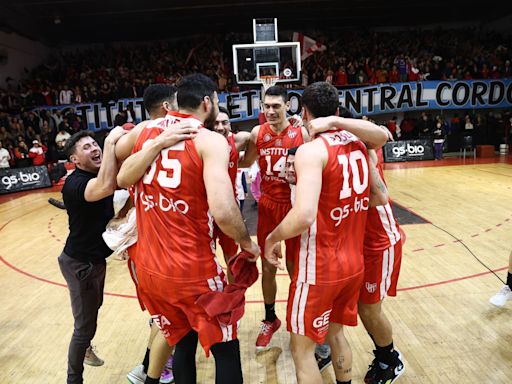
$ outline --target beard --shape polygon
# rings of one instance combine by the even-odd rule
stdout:
[[[206,128],[212,131],[216,131],[215,130],[214,128],[218,112],[218,110],[216,111],[213,107],[209,114],[205,119],[204,124],[205,128]]]

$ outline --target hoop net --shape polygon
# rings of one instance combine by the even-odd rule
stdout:
[[[260,76],[260,79],[262,83],[263,87],[263,88],[264,93],[267,89],[276,84],[279,77],[274,75],[268,75],[266,76]]]

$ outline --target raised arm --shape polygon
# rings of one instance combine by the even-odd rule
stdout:
[[[115,153],[115,144],[121,137],[127,133],[122,127],[115,127],[109,134],[104,141],[103,156],[100,168],[97,177],[89,180],[85,189],[84,196],[85,200],[89,202],[97,201],[113,194],[116,188],[116,177],[118,169]]]
[[[369,158],[370,184],[370,206],[374,207],[387,204],[388,200],[388,191],[386,185],[381,177],[378,167],[378,159],[375,150],[369,148],[368,152]]]
[[[198,130],[187,121],[182,123],[174,124],[169,126],[159,135],[153,140],[146,145],[139,151],[129,156],[123,163],[117,176],[117,182],[120,187],[127,188],[139,181],[158,155],[160,151],[173,145],[183,140],[194,138]]]
[[[241,150],[246,150],[249,143],[251,137],[251,133],[246,131],[240,131],[234,135],[235,143],[236,148],[238,152],[243,151]]]
[[[195,141],[196,147],[203,161],[203,179],[205,184],[208,200],[208,204],[216,223],[222,232],[240,244],[241,248],[249,252],[254,255],[253,262],[259,257],[259,248],[251,239],[233,194],[232,184],[228,173],[229,151],[229,147],[225,139],[221,135],[208,131],[204,131],[199,133]]]
[[[143,130],[150,120],[146,120],[136,125],[133,129],[129,131],[129,133],[120,138],[115,147],[115,153],[117,160],[119,164],[129,157],[141,131]]]
[[[309,122],[309,131],[312,137],[314,137],[320,133],[331,130],[345,130],[350,132],[360,138],[366,145],[369,149],[377,149],[382,147],[390,138],[388,134],[389,131],[371,122],[360,119],[345,118],[336,116],[330,116],[314,119]]]
[[[258,156],[256,144],[257,139],[259,132],[260,126],[255,126],[251,132],[247,148],[243,157],[239,160],[238,167],[241,168],[249,167],[257,160]]]

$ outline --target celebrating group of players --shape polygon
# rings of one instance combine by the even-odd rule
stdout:
[[[315,83],[304,89],[302,123],[293,126],[287,118],[288,103],[286,90],[276,85],[266,89],[262,104],[266,123],[257,126],[250,132],[231,133],[228,112],[220,107],[215,85],[207,76],[196,74],[184,77],[176,89],[167,85],[150,86],[145,93],[145,105],[152,119],[141,123],[128,133],[116,133],[115,156],[123,163],[117,175],[117,185],[131,189],[136,214],[137,242],[129,248],[129,263],[141,304],[147,309],[159,330],[144,368],[144,383],[159,383],[162,370],[174,346],[173,372],[176,383],[196,383],[195,351],[199,340],[207,355],[211,350],[216,360],[216,383],[239,383],[243,381],[237,332],[243,312],[243,291],[237,289],[246,283],[249,275],[239,268],[228,269],[229,294],[205,307],[203,299],[213,292],[228,292],[226,278],[216,256],[217,237],[227,262],[244,257],[246,270],[262,255],[262,288],[266,313],[256,343],[257,351],[268,348],[281,323],[275,311],[277,269],[281,269],[281,244],[284,240],[286,267],[291,278],[286,315],[287,329],[291,335],[291,349],[299,383],[322,383],[320,369],[333,365],[337,383],[349,383],[352,376],[352,354],[343,332],[343,325],[356,326],[358,313],[376,346],[375,357],[365,377],[365,383],[392,383],[404,372],[404,365],[399,352],[393,347],[392,328],[381,307],[382,300],[388,295],[395,296],[404,236],[393,215],[381,167],[376,152],[389,138],[388,131],[368,121],[339,117],[339,102],[337,89],[325,82]],[[237,167],[250,166],[256,160],[261,171],[261,196],[258,206],[257,245],[251,240],[235,198],[234,187]],[[212,307],[223,316],[210,316]]]

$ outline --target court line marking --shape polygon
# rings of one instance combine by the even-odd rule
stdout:
[[[398,288],[397,291],[406,291],[430,287],[447,284],[463,280],[474,278],[508,269],[508,265],[497,269],[461,277],[454,278],[446,280],[409,287],[402,288]],[[39,281],[58,286],[67,288],[66,284],[61,283],[46,279],[25,271],[8,262],[4,257],[0,255],[0,261],[9,268],[18,273]],[[104,292],[105,295],[117,297],[134,299],[138,296],[108,292]],[[263,300],[246,300],[246,304],[258,304],[263,303]],[[285,299],[280,299],[275,301],[280,303],[288,301]]]

